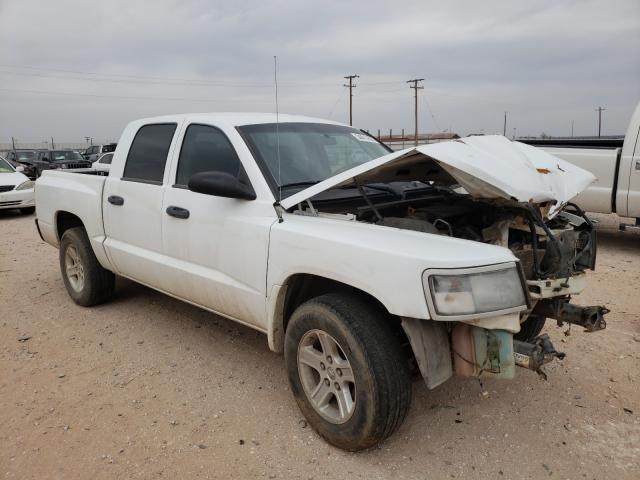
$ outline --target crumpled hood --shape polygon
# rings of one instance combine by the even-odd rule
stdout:
[[[357,182],[362,184],[403,180],[442,181],[442,169],[449,175],[449,179],[463,187],[472,196],[479,199],[491,199],[502,198],[524,203],[539,203],[555,201],[555,206],[549,213],[550,218],[567,202],[581,192],[595,180],[595,176],[589,172],[535,147],[509,140],[502,136],[474,136],[452,141],[424,145],[388,154],[338,174],[282,200],[280,205],[287,209],[314,196],[323,191]],[[434,169],[435,164],[441,168]]]

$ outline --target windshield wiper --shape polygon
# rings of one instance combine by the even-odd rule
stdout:
[[[311,186],[316,184],[320,182],[321,181],[303,181],[301,182],[294,182],[278,186],[280,187],[278,188],[286,188],[302,186]]]

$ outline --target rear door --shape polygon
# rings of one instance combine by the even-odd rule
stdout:
[[[168,158],[174,145],[174,138],[178,127],[178,123],[156,123],[143,125],[138,129],[128,151],[122,175],[109,175],[105,183],[103,198],[103,212],[106,236],[105,246],[110,257],[119,274],[156,288],[160,286],[159,277],[161,273],[162,255],[162,204],[166,177],[165,172]]]
[[[263,193],[266,186],[263,178],[259,177],[254,160],[247,155],[241,158],[223,130],[214,126],[190,123],[184,131],[180,152],[171,172],[172,185],[166,189],[162,210],[163,249],[166,256],[166,275],[162,276],[169,283],[164,289],[191,302],[261,329],[265,328],[266,277],[269,229],[276,220],[272,199]],[[252,200],[232,199],[192,192],[187,187],[191,175],[204,171],[223,171],[253,185],[259,198]],[[228,129],[229,134],[241,142],[239,135]]]

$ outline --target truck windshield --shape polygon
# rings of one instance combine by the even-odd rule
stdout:
[[[259,163],[267,170],[272,182],[277,188],[281,188],[283,198],[291,195],[302,188],[322,181],[334,175],[389,153],[387,149],[373,138],[353,128],[337,125],[309,123],[292,123],[246,125],[238,128]]]

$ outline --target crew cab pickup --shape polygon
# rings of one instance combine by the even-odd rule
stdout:
[[[595,179],[592,174],[533,147],[496,136],[474,137],[393,152],[364,132],[335,122],[295,116],[245,113],[176,115],[134,121],[124,129],[107,175],[46,170],[36,184],[37,227],[43,240],[58,248],[63,282],[72,300],[85,307],[107,301],[114,293],[114,278],[117,274],[266,333],[270,349],[283,353],[294,398],[311,425],[331,444],[351,451],[371,447],[390,435],[403,421],[410,405],[412,374],[420,374],[431,390],[455,375],[514,378],[516,365],[542,373],[542,365],[563,354],[555,350],[547,334],[539,335],[546,318],[583,326],[588,332],[605,328],[604,307],[573,305],[570,297],[585,288],[586,271],[595,266],[596,239],[592,224],[581,209],[569,202]]]
[[[616,147],[581,148],[580,146],[571,146],[547,145],[548,140],[536,140],[535,144],[549,153],[554,155],[591,172],[595,175],[596,181],[573,200],[578,205],[584,210],[589,212],[609,214],[614,213],[622,217],[630,217],[635,218],[635,228],[640,226],[640,102],[632,116],[622,146]],[[623,223],[619,226],[624,229],[630,226]]]

